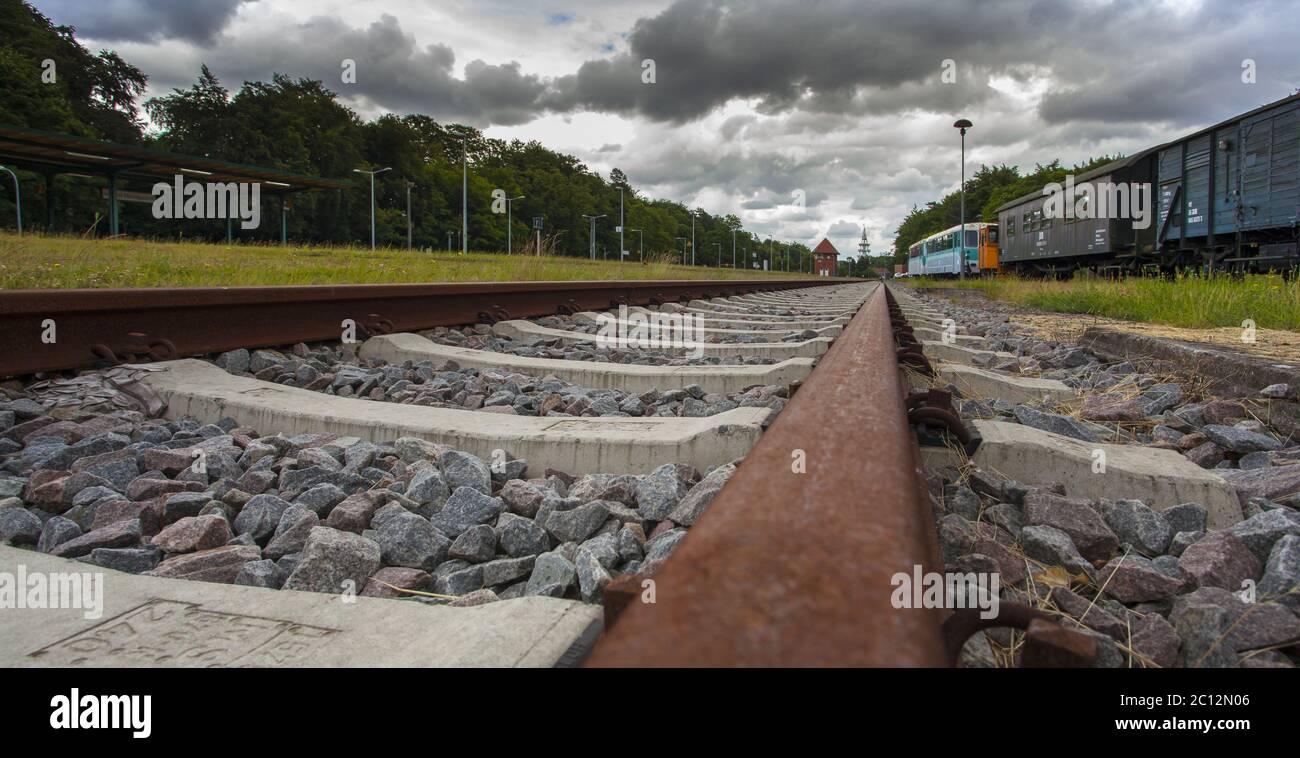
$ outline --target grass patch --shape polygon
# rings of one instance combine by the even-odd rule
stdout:
[[[973,289],[982,291],[990,298],[1051,312],[1086,314],[1128,321],[1152,323],[1189,328],[1241,327],[1244,320],[1253,320],[1258,328],[1300,331],[1300,280],[1285,281],[1280,275],[1249,275],[1240,280],[1225,276],[1208,277],[1181,275],[1174,279],[1150,278],[1105,279],[1081,275],[1069,281],[1042,280],[1008,277],[955,280],[916,279],[912,285],[921,288]]]
[[[715,280],[722,279],[788,278],[797,274],[684,266],[660,259],[626,263],[555,256],[525,256],[474,252],[464,255],[442,251],[426,253],[396,249],[371,250],[367,247],[192,243],[135,239],[97,240],[69,236],[17,235],[0,232],[0,289],[126,288],[159,287],[531,281],[683,279]]]

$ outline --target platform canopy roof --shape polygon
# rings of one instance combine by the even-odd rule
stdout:
[[[350,181],[318,177],[182,154],[138,146],[0,124],[0,163],[8,162],[33,170],[57,173],[78,173],[154,179],[171,177],[179,173],[204,181],[221,182],[258,182],[268,186],[266,191],[291,192],[314,189],[342,189],[354,186]]]

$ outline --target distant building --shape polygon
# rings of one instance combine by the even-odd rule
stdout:
[[[813,249],[814,261],[814,275],[831,277],[837,275],[837,264],[838,252],[829,239],[825,238]]]

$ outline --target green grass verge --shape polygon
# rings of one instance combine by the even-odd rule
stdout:
[[[1046,311],[1085,314],[1130,321],[1152,323],[1188,328],[1240,327],[1246,319],[1254,320],[1256,327],[1294,331],[1300,330],[1300,280],[1286,281],[1279,275],[1253,275],[1235,280],[1226,276],[1200,277],[1182,275],[1172,280],[1160,278],[1131,278],[1116,280],[1080,276],[1068,281],[1043,280],[1003,277],[960,280],[939,280],[924,278],[909,281],[919,288],[957,288],[982,290],[988,297]]]
[[[527,281],[797,278],[799,274],[684,266],[661,260],[622,263],[553,256],[533,256],[484,253],[410,252],[403,249],[382,249],[375,251],[360,247],[296,246],[188,243],[134,239],[100,240],[71,237],[0,233],[0,289],[29,289],[407,283],[498,281]]]

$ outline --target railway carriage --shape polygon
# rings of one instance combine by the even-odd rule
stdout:
[[[955,226],[927,237],[910,247],[907,272],[909,276],[955,276],[961,274],[961,262],[964,257],[966,274],[971,274],[983,270],[996,270],[999,264],[999,241],[997,224],[982,222],[968,222],[965,226],[965,245],[960,245],[961,225]]]
[[[1140,228],[1133,219],[1114,214],[1094,219],[1053,218],[1043,210],[1047,198],[1040,192],[1018,198],[998,208],[1002,237],[1002,266],[1013,272],[1040,275],[1066,275],[1080,268],[1134,272],[1150,266],[1169,271],[1184,268],[1228,269],[1236,271],[1291,270],[1300,262],[1300,93],[1194,133],[1087,172],[1073,179],[1077,183],[1143,185],[1152,197],[1150,224]]]

